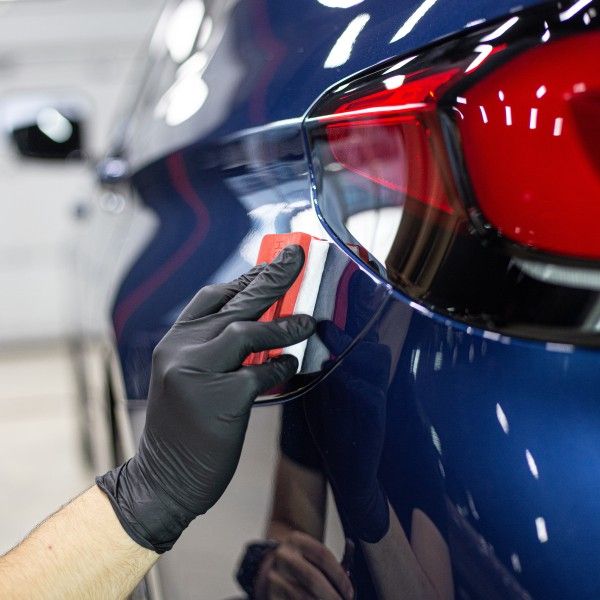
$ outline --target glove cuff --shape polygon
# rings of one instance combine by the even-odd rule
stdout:
[[[360,506],[355,505],[351,507],[346,503],[336,494],[336,498],[341,512],[352,532],[354,537],[368,543],[377,543],[384,537],[389,528],[390,518],[388,500],[386,495],[381,487],[377,485],[372,494],[360,504]]]
[[[150,485],[135,457],[118,467],[96,478],[96,484],[107,496],[121,525],[129,536],[139,545],[161,554],[171,549],[184,530],[196,515],[175,502],[163,491]]]

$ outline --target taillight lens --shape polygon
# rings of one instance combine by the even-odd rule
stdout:
[[[458,124],[467,168],[477,202],[484,216],[501,234],[521,244],[561,255],[595,259],[600,259],[600,32],[594,31],[555,41],[527,50],[494,70],[462,94]]]
[[[599,323],[591,324],[588,312],[600,304],[598,262],[600,256],[600,33],[596,27],[598,2],[591,2],[579,9],[533,9],[387,64],[330,91],[316,105],[306,121],[317,191],[316,201],[326,221],[344,242],[362,244],[375,257],[390,282],[434,309],[481,326],[543,339],[596,343]]]

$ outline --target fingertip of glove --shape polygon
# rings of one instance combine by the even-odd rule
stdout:
[[[285,265],[303,264],[304,260],[304,251],[302,247],[298,245],[288,245],[280,252],[274,260],[273,263]]]
[[[276,363],[280,368],[286,372],[290,371],[290,376],[294,374],[297,371],[299,364],[298,360],[294,355],[284,354],[279,357],[275,358],[272,362]]]
[[[302,330],[303,333],[308,336],[313,334],[317,328],[317,323],[315,319],[309,315],[301,314],[295,316],[298,324]]]

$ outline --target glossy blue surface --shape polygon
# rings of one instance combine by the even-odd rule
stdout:
[[[208,63],[198,73],[209,89],[205,102],[179,125],[168,125],[155,111],[161,97],[150,77],[123,137],[123,155],[134,167],[132,186],[144,205],[154,211],[159,221],[157,230],[123,280],[114,303],[113,319],[128,398],[143,399],[147,391],[152,348],[187,300],[201,285],[233,278],[253,263],[263,233],[302,230],[323,236],[312,201],[308,161],[300,121],[315,100],[331,85],[362,69],[462,30],[470,22],[509,14],[514,4],[505,1],[463,2],[448,0],[420,3],[365,0],[349,8],[332,8],[316,1],[243,0],[230,8],[207,2],[207,14],[213,14],[215,43],[207,42]],[[437,496],[423,500],[423,506],[433,503],[444,513],[443,526],[453,563],[457,598],[600,598],[600,576],[594,551],[600,542],[600,516],[599,353],[490,335],[423,310],[376,277],[364,274],[361,293],[349,298],[360,318],[346,323],[345,332],[355,345],[340,368],[370,339],[389,349],[392,365],[386,390],[387,421],[379,475],[392,503],[411,482],[408,476],[412,450],[403,443],[407,410],[428,456],[434,456],[429,492]],[[352,22],[356,23],[356,43],[331,54]],[[168,59],[155,60],[171,84],[177,76]],[[370,361],[363,361],[364,371],[353,373],[359,379],[372,377]],[[389,43],[400,30],[400,40]]]
[[[600,457],[598,398],[598,353],[589,351],[549,352],[536,345],[500,343],[444,325],[413,311],[408,317],[404,302],[394,299],[372,332],[399,357],[388,393],[388,412],[393,405],[413,405],[439,457],[443,499],[448,509],[448,537],[458,588],[463,587],[471,597],[525,597],[525,592],[540,598],[594,598],[600,591],[600,579],[590,550],[600,541],[598,461]],[[398,453],[383,457],[383,462],[399,466],[412,458]],[[387,474],[394,487],[394,471]],[[394,439],[394,432],[388,429],[386,437]]]

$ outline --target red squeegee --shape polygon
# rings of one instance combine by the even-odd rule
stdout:
[[[282,234],[268,234],[263,237],[257,259],[257,264],[264,262],[270,263],[287,245],[298,245],[303,248],[305,255],[305,263],[296,280],[287,293],[268,309],[259,320],[264,321],[271,321],[278,318],[295,314],[313,314],[319,291],[322,276],[329,247],[329,242],[314,237],[308,234],[298,232]],[[281,355],[282,353],[294,355],[298,360],[300,370],[303,360],[307,342],[303,341],[287,348],[271,350],[250,354],[244,362],[245,366],[260,364],[271,358]]]

